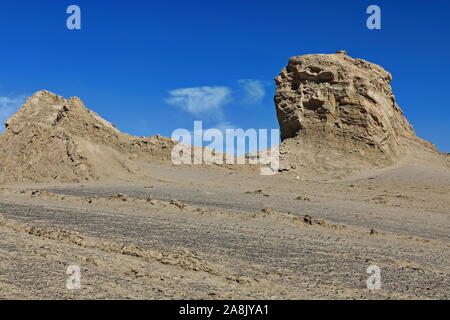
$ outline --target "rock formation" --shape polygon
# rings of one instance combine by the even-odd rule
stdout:
[[[416,137],[412,127],[405,118],[402,111],[396,102],[390,83],[392,79],[391,74],[375,64],[348,56],[344,51],[339,51],[335,54],[315,54],[299,56],[290,58],[288,64],[275,80],[276,84],[275,104],[281,132],[282,148],[285,160],[294,167],[298,164],[324,169],[346,169],[388,165],[393,163],[404,155],[406,150],[413,146],[427,149],[432,152],[434,146]]]
[[[159,161],[170,160],[170,151],[173,143],[170,139],[157,136],[146,138],[133,137],[122,133],[95,113],[87,109],[79,98],[73,98],[67,99],[47,91],[39,91],[28,99],[18,112],[7,121],[5,132],[0,135],[0,183],[11,182],[43,182],[55,180],[66,182],[103,179],[126,179],[133,174],[144,177],[146,173],[135,164],[141,159],[148,161]]]
[[[391,75],[381,67],[363,60],[350,58],[343,50],[335,54],[318,54],[293,57],[275,80],[277,86],[275,99],[276,109],[281,131],[281,170],[294,170],[302,174],[315,176],[323,174],[341,176],[356,170],[388,166],[408,157],[420,158],[426,163],[437,160],[449,167],[450,157],[438,153],[432,144],[418,138],[397,104],[390,85]],[[159,136],[149,137],[135,137],[122,133],[95,113],[87,109],[79,98],[67,99],[47,91],[40,91],[30,97],[17,113],[6,122],[5,132],[0,135],[0,183],[29,182],[74,182],[87,180],[142,181],[149,177],[149,167],[153,163],[170,163],[172,149],[176,142]],[[242,166],[246,170],[255,166]]]

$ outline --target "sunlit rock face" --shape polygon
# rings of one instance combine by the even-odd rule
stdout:
[[[325,136],[332,135],[351,141],[364,143],[368,147],[375,148],[387,154],[394,153],[402,137],[415,137],[413,129],[403,115],[402,111],[397,104],[390,85],[392,78],[391,74],[379,66],[360,59],[353,59],[341,51],[335,54],[316,54],[293,57],[275,80],[277,85],[275,100],[277,114],[280,126],[282,140],[304,135],[321,140]]]

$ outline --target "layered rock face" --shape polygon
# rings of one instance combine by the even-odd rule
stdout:
[[[354,157],[373,164],[389,164],[402,155],[402,147],[407,147],[411,142],[433,149],[431,145],[417,138],[411,126],[405,118],[402,111],[396,102],[390,83],[392,79],[391,74],[379,66],[360,59],[354,59],[342,51],[335,54],[316,54],[293,57],[275,80],[276,84],[275,104],[281,132],[282,142],[294,137],[304,148],[317,153],[323,152],[336,155],[356,153]],[[283,144],[292,145],[292,141]]]
[[[133,137],[122,133],[95,113],[87,109],[79,98],[73,98],[67,99],[47,91],[39,91],[28,99],[24,105],[5,124],[6,128],[4,133],[0,135],[0,183],[29,181],[34,182],[42,182],[54,180],[68,182],[88,180],[128,178],[132,175],[146,175],[138,167],[135,160],[144,159],[148,161],[162,161],[170,159],[170,152],[173,142],[169,139],[157,136],[146,138]]]

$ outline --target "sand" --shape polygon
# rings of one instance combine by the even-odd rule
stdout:
[[[287,299],[450,299],[450,196],[450,173],[440,168],[428,168],[415,165],[395,167],[361,173],[345,179],[312,180],[299,177],[290,172],[268,177],[240,170],[217,168],[178,167],[161,164],[148,166],[149,180],[131,183],[35,184],[20,184],[4,186],[0,192],[0,256],[0,292],[2,298],[39,299]],[[382,290],[367,290],[367,269],[371,264],[381,267]],[[81,269],[81,290],[68,290],[66,269],[69,265],[79,265]]]

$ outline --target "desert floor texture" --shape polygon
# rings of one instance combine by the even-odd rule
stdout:
[[[450,172],[437,168],[403,165],[356,174],[344,179],[306,179],[289,172],[266,176],[231,168],[160,165],[150,165],[148,172],[152,178],[144,182],[10,185],[0,187],[0,298],[27,299],[174,299],[420,299],[450,299]],[[73,290],[66,289],[67,269],[71,264],[81,267],[81,289]],[[370,275],[366,271],[372,264],[381,268],[382,290],[367,290],[366,281]]]

